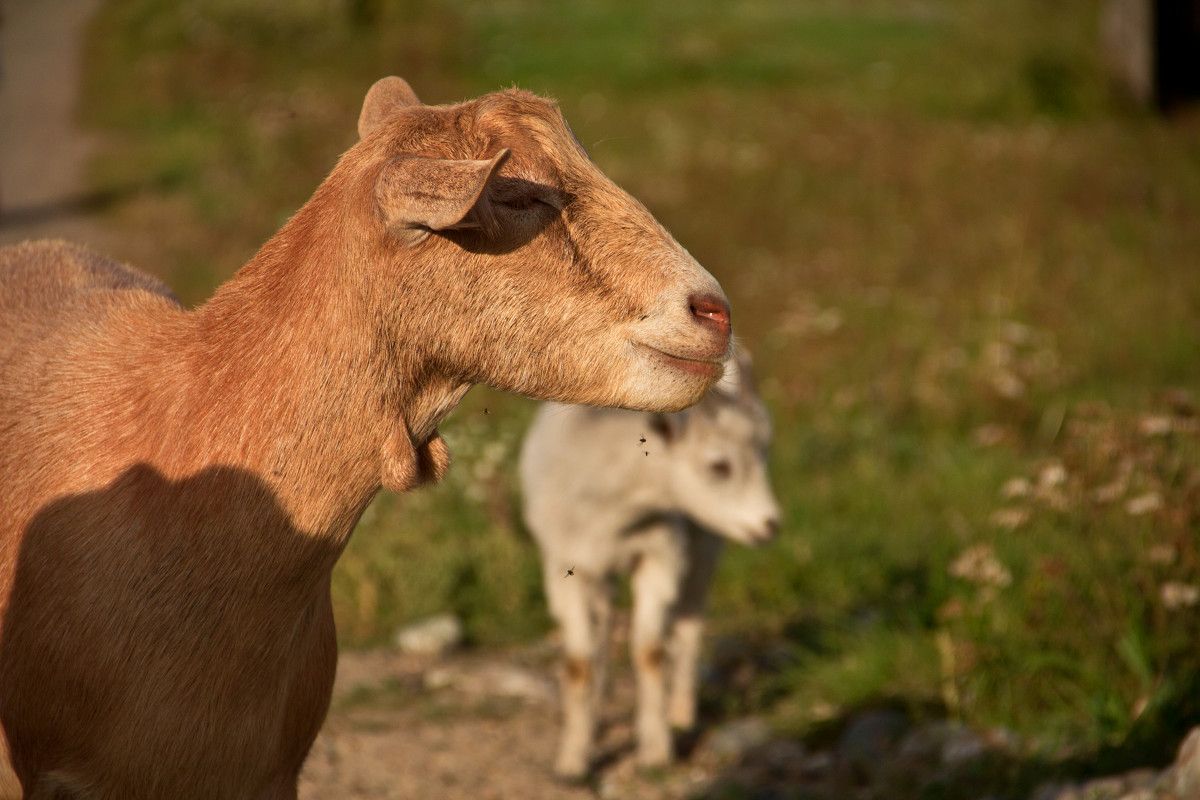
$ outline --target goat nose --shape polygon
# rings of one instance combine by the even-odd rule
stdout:
[[[708,328],[727,336],[731,333],[730,306],[724,298],[714,295],[694,295],[689,298],[690,310],[695,319],[704,327]]]

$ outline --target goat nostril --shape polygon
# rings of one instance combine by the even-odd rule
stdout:
[[[780,528],[780,523],[778,518],[771,518],[767,520],[765,525],[766,539],[773,539],[777,535]]]
[[[708,295],[693,295],[689,300],[689,306],[692,314],[701,325],[713,328],[727,335],[731,331],[730,309],[726,300],[718,296]]]

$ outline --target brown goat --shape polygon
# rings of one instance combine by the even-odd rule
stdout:
[[[28,798],[295,798],[297,775],[327,710],[337,660],[329,576],[360,515],[381,485],[400,492],[442,477],[449,455],[435,428],[474,382],[559,401],[670,411],[695,403],[719,375],[730,341],[728,307],[716,282],[632,199],[594,167],[551,101],[509,90],[455,106],[424,107],[402,79],[388,78],[371,87],[359,121],[359,138],[307,204],[204,306],[187,312],[156,279],[63,242],[28,243],[0,251],[0,715],[11,763]]]

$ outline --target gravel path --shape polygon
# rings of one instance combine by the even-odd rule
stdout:
[[[623,800],[681,800],[693,796],[718,774],[723,762],[714,751],[698,753],[686,765],[650,775],[640,774],[633,763],[632,682],[627,673],[617,672],[601,739],[602,768],[591,783],[584,785],[562,783],[551,773],[558,733],[558,702],[552,648],[537,646],[509,653],[463,654],[434,659],[387,651],[342,654],[332,712],[311,753],[300,788],[300,800],[327,798],[375,800],[437,797],[442,800],[587,800],[598,796]]]

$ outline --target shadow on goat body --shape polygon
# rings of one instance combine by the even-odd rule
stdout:
[[[98,796],[125,796],[123,788],[144,785],[145,775],[157,776],[156,796],[243,796],[248,786],[292,786],[324,717],[336,666],[336,643],[328,583],[340,546],[296,527],[268,484],[247,470],[211,467],[175,481],[142,463],[128,469],[104,489],[60,498],[40,508],[23,533],[0,643],[0,680],[27,688],[5,694],[0,716],[6,728],[18,721],[25,733],[11,760],[26,775],[38,775],[51,786],[25,787],[26,794],[71,795],[82,789],[72,776],[104,774]],[[264,764],[286,764],[282,774],[260,774]],[[163,771],[161,763],[187,767]]]

